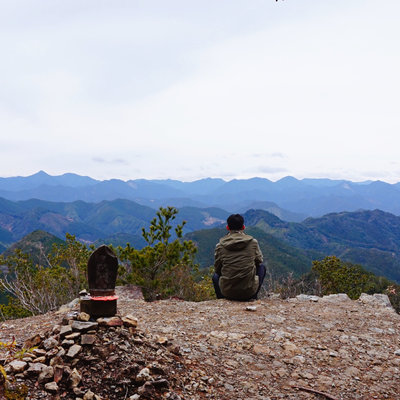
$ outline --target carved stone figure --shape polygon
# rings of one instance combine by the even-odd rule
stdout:
[[[118,261],[116,256],[108,246],[102,245],[93,252],[90,257],[88,263],[88,276],[89,292],[91,296],[105,296],[114,295],[118,268]]]
[[[114,316],[117,311],[117,296],[115,296],[115,287],[118,269],[118,259],[111,249],[107,245],[102,245],[92,253],[88,261],[88,273],[89,295],[81,297],[80,304],[80,310],[88,314],[92,317],[107,317]]]

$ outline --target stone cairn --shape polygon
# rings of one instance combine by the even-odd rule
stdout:
[[[167,398],[173,400],[182,399],[177,393],[170,391],[170,380],[174,370],[184,370],[183,362],[178,348],[174,348],[164,341],[152,342],[142,333],[137,331],[138,320],[134,315],[120,316],[116,315],[116,306],[115,285],[118,263],[116,257],[107,246],[101,246],[91,256],[88,263],[88,275],[90,295],[81,300],[81,311],[71,311],[64,316],[61,324],[56,325],[49,331],[44,334],[37,334],[23,344],[22,357],[14,359],[4,367],[9,381],[16,388],[23,386],[29,390],[26,399],[62,399],[85,400],[123,399],[156,399]]]

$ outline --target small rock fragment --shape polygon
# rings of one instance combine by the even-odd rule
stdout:
[[[77,317],[78,321],[82,321],[86,322],[90,320],[90,315],[84,312],[80,312]]]
[[[45,390],[50,393],[52,393],[54,394],[58,392],[58,386],[56,382],[50,382],[45,384]]]
[[[138,319],[132,315],[130,314],[122,318],[123,324],[128,327],[132,327],[136,328],[138,323]]]
[[[69,349],[66,355],[66,357],[70,358],[74,358],[82,349],[82,346],[75,344],[69,348]]]
[[[71,333],[72,333],[72,329],[71,325],[63,325],[62,327],[61,325],[60,332],[60,338],[63,338],[67,335]]]
[[[54,371],[52,366],[45,366],[42,370],[38,378],[38,382],[41,383],[47,382],[52,379],[53,379],[54,375]]]
[[[298,295],[297,294],[296,299],[299,301],[308,301],[317,302],[321,299],[318,296],[302,294]]]
[[[83,400],[93,400],[95,396],[95,394],[89,389],[85,394],[83,398]]]
[[[54,380],[57,384],[62,379],[64,371],[64,367],[61,365],[55,365],[54,368]]]
[[[48,358],[48,359],[53,357],[59,352],[59,348],[57,347],[55,347],[53,348],[46,353],[46,358]]]
[[[115,317],[102,318],[98,318],[97,321],[98,325],[103,326],[107,326],[111,327],[122,326],[123,324],[123,322],[121,318],[117,316],[113,316]]]
[[[150,372],[148,368],[143,368],[138,374],[136,377],[136,380],[142,382],[140,381],[144,381],[150,378]]]
[[[76,388],[79,384],[80,383],[82,378],[80,374],[79,373],[76,368],[74,368],[69,377],[70,384],[72,388]]]
[[[39,357],[33,360],[34,363],[45,363],[46,361],[46,357],[44,356],[40,356],[42,357]]]
[[[13,360],[13,361],[9,363],[9,367],[11,368],[12,372],[16,373],[20,373],[24,371],[28,365],[26,362],[18,360]]]
[[[157,343],[161,345],[165,345],[168,344],[168,339],[167,337],[159,336],[157,339]]]
[[[95,335],[89,334],[85,334],[81,336],[81,345],[93,345],[95,343],[96,337]]]
[[[28,349],[39,345],[42,341],[42,337],[38,334],[25,341],[24,346],[24,348],[28,348]]]
[[[65,336],[65,340],[74,340],[78,338],[79,336],[80,338],[81,333],[79,332],[74,332]]]
[[[39,375],[42,371],[45,366],[46,368],[46,364],[42,363],[31,363],[30,362],[29,367],[26,371],[26,373],[28,376],[32,376]]]
[[[58,346],[58,342],[54,337],[50,337],[43,342],[43,346],[46,351],[47,351],[57,346]]]
[[[73,321],[71,325],[72,329],[75,331],[83,332],[87,331],[91,329],[97,329],[98,325],[98,323],[96,322],[91,322],[77,321]]]
[[[32,353],[38,357],[45,356],[46,354],[46,350],[37,348],[36,348],[32,350]]]

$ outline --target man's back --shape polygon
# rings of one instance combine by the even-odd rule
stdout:
[[[262,264],[263,258],[256,239],[249,235],[247,235],[241,230],[233,230],[221,238],[215,249],[215,272],[220,276],[219,283],[222,294],[227,298],[239,300],[245,300],[250,298],[257,292],[259,285],[259,279],[256,273],[256,265]]]

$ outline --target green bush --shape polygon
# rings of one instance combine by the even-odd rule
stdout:
[[[192,241],[182,241],[182,232],[185,220],[181,225],[177,225],[174,230],[176,239],[170,242],[173,221],[178,211],[175,207],[160,208],[151,222],[148,232],[143,227],[142,234],[148,245],[140,250],[135,249],[128,244],[125,248],[118,247],[118,257],[122,263],[119,272],[119,283],[131,283],[141,286],[144,298],[148,301],[170,297],[177,297],[187,300],[202,300],[210,297],[209,283],[206,278],[196,282],[195,275],[198,269],[194,262],[196,247]]]
[[[343,262],[338,257],[330,256],[321,261],[313,261],[312,273],[316,275],[321,285],[323,295],[338,293],[346,293],[352,299],[358,299],[361,293],[373,294],[376,293],[382,293],[387,294],[392,305],[396,312],[400,313],[400,286],[386,278],[377,276],[370,272],[368,272],[361,266]]]
[[[74,236],[66,234],[67,244],[55,245],[47,258],[49,266],[45,267],[34,263],[29,255],[24,253],[19,248],[6,258],[0,256],[0,264],[7,266],[7,273],[0,274],[0,288],[10,295],[11,303],[1,306],[2,318],[18,318],[24,316],[41,314],[53,310],[77,297],[78,293],[86,284],[86,269],[87,261],[90,255],[90,250],[84,245],[76,240]]]
[[[361,266],[343,262],[338,258],[334,256],[330,256],[321,261],[313,261],[312,271],[316,272],[321,283],[323,294],[345,293],[352,299],[357,299],[363,293],[370,293],[374,291],[374,275],[364,270]]]

